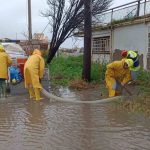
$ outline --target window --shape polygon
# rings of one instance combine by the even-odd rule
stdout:
[[[101,38],[94,38],[93,41],[93,45],[92,54],[109,54],[110,52],[110,37],[105,37]]]

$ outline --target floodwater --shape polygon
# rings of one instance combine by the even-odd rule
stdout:
[[[27,96],[21,96],[21,95],[8,101],[0,101],[0,150],[150,150],[150,118],[142,113],[133,112],[129,112],[121,107],[119,107],[116,103],[98,104],[78,104],[70,103],[50,102],[47,98],[40,102],[36,102],[27,98]],[[67,89],[59,89],[57,92],[59,96],[69,98],[75,100],[79,98],[82,100],[93,100],[96,93],[91,92],[90,96],[88,89],[84,94],[79,93],[76,98],[76,92],[71,92]],[[100,98],[99,97],[98,91],[96,98]]]

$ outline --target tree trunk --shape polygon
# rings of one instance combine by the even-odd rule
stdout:
[[[54,57],[56,53],[59,48],[60,47],[55,47],[50,50],[49,51],[48,57],[47,60],[48,65],[52,60]]]
[[[85,80],[90,82],[91,78],[91,0],[84,0],[84,49],[83,64],[83,71],[82,78]]]

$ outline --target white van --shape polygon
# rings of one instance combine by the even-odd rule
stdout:
[[[8,53],[11,58],[27,58],[27,56],[25,52],[21,47],[19,44],[13,43],[0,43],[4,46],[6,53]]]
[[[10,56],[13,61],[13,65],[18,66],[20,69],[22,75],[23,75],[24,65],[28,57],[25,52],[19,44],[13,43],[0,43],[3,45],[6,52]]]

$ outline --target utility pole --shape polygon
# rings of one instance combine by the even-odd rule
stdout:
[[[91,0],[83,0],[84,2],[84,49],[83,64],[83,71],[82,78],[87,81],[90,82],[91,78],[91,35],[92,37],[91,26],[92,19],[91,14],[91,4],[92,6]]]
[[[136,16],[139,17],[140,13],[139,15],[140,11],[140,0],[138,0],[137,11],[137,12]]]
[[[32,39],[32,26],[31,13],[31,0],[28,0],[28,40],[31,41]]]

